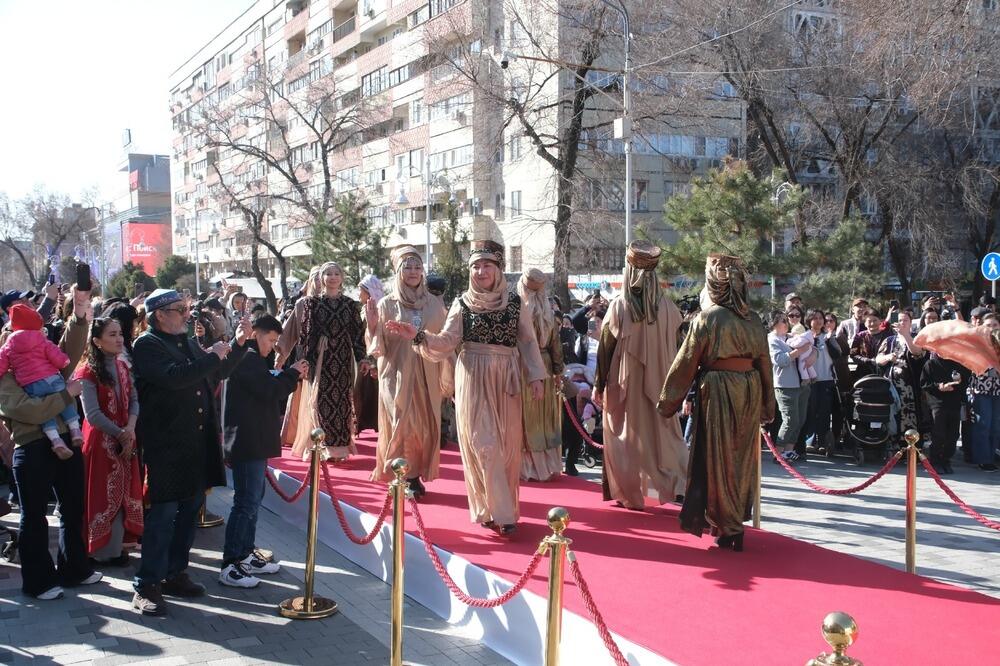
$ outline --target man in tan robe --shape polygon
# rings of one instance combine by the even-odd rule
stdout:
[[[678,348],[677,335],[683,317],[677,307],[660,293],[656,270],[660,254],[659,248],[645,241],[636,241],[629,244],[623,282],[623,293],[612,300],[605,318],[598,349],[598,366],[595,384],[595,403],[604,408],[604,467],[607,484],[605,499],[613,499],[626,508],[640,510],[644,508],[646,491],[650,486],[656,490],[660,505],[673,500],[683,493],[686,479],[687,452],[677,416],[665,417],[655,410],[663,383]]]

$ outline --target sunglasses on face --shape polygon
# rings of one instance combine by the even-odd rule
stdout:
[[[802,316],[796,313],[788,313],[786,316],[790,319],[800,319],[801,317]]]

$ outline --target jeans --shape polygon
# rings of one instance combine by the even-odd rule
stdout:
[[[195,535],[197,517],[205,499],[204,493],[200,493],[195,496],[183,500],[152,504],[145,512],[140,566],[133,583],[137,590],[141,587],[158,583],[182,573],[188,566],[188,559]]]
[[[53,375],[31,383],[23,387],[24,392],[31,397],[40,398],[61,392],[67,387],[62,374],[57,373]],[[80,422],[75,399],[60,412],[59,417],[66,423],[72,420]],[[53,431],[58,431],[57,420],[53,418],[41,424],[42,432]]]
[[[810,385],[796,388],[775,388],[777,405],[781,415],[782,421],[778,436],[778,445],[784,447],[795,444],[806,418],[810,392]]]
[[[84,473],[83,456],[79,449],[71,449],[73,456],[66,460],[60,460],[53,452],[48,439],[40,439],[15,448],[13,455],[13,472],[18,488],[20,504],[19,545],[23,593],[35,596],[57,585],[73,586],[94,573],[87,556],[84,535]],[[53,563],[49,550],[48,524],[46,517],[48,502],[53,490],[60,506],[59,540],[57,562]]]
[[[795,450],[801,454],[805,453],[806,440],[811,436],[814,448],[823,445],[824,440],[831,427],[831,416],[833,404],[835,400],[836,385],[834,381],[816,381],[809,386],[809,395],[807,408],[804,420],[804,426],[800,431]]]
[[[265,491],[265,479],[266,459],[241,462],[235,462],[231,464],[234,494],[232,508],[226,526],[225,543],[223,551],[223,567],[241,561],[251,554],[255,546],[255,535],[259,508]]]
[[[970,428],[971,450],[972,455],[971,462],[975,464],[990,464],[994,463],[995,450],[1000,440],[1000,396],[994,396],[973,394],[973,409],[975,416]],[[963,439],[963,451],[966,445]]]

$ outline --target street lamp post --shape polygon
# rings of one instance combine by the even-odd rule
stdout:
[[[773,204],[780,205],[786,200],[793,187],[791,183],[786,181],[778,184],[771,198]],[[771,293],[771,299],[773,302],[776,298],[776,275],[772,272],[770,281]],[[772,263],[776,253],[776,240],[772,233],[771,242],[771,249]]]
[[[199,235],[199,223],[200,213],[196,212],[195,217],[194,244],[194,249],[196,269],[196,293],[201,293],[200,284],[200,249],[198,237]]]
[[[623,22],[624,54],[624,63],[622,75],[623,97],[623,114],[619,128],[616,122],[616,134],[620,133],[623,143],[625,166],[624,207],[625,229],[625,239],[626,245],[632,241],[632,213],[631,209],[632,185],[632,104],[630,88],[631,70],[631,42],[630,17],[623,0],[600,0],[607,6],[619,14]]]

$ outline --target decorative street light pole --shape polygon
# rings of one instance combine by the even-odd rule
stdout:
[[[631,71],[631,40],[630,17],[623,0],[600,0],[607,6],[619,14],[623,22],[624,52],[624,63],[622,75],[623,97],[623,117],[615,121],[615,136],[623,140],[625,166],[624,207],[625,241],[627,246],[632,240],[632,213],[631,209],[632,199],[632,108],[630,87]]]

